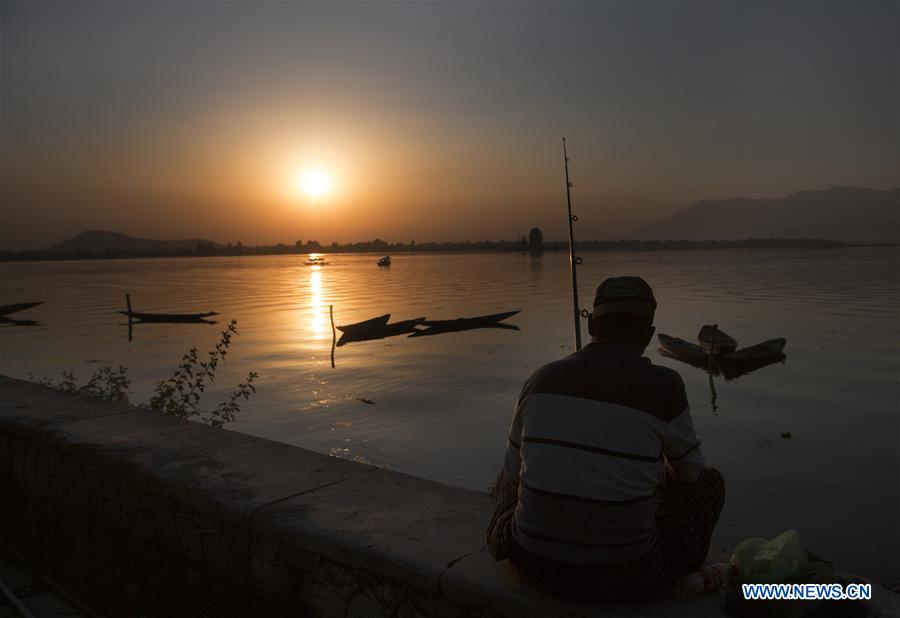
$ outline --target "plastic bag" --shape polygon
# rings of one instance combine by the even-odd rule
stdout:
[[[742,541],[735,549],[730,561],[739,571],[733,581],[739,583],[773,583],[782,582],[798,576],[808,569],[808,559],[800,541],[798,530],[792,529],[783,532],[771,540],[753,538]]]

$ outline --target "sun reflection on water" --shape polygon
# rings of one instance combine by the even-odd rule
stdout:
[[[314,339],[319,340],[325,339],[327,335],[326,331],[328,319],[327,314],[327,308],[323,302],[322,289],[322,272],[320,268],[313,268],[310,274],[311,310],[310,329],[313,335]]]

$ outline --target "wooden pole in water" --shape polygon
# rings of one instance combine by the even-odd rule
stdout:
[[[132,340],[132,308],[130,298],[130,294],[126,292],[126,302],[128,314],[128,332],[129,342],[133,341]]]
[[[333,305],[330,305],[329,308],[330,318],[332,330],[333,338],[331,352],[331,367],[335,369],[335,355],[336,337],[336,333],[333,316]]]
[[[715,348],[718,329],[717,324],[714,323],[712,339],[708,353],[708,359],[707,370],[711,395],[711,405],[713,413],[717,415],[717,394],[714,383],[713,376],[713,372],[719,373],[721,371],[715,358]]]
[[[580,350],[582,346],[581,341],[580,318],[581,313],[579,308],[578,297],[576,266],[582,260],[574,255],[574,244],[573,223],[578,218],[572,214],[571,197],[570,190],[574,184],[570,181],[568,166],[569,159],[567,155],[566,144],[566,140],[563,136],[564,155],[568,217],[569,243],[569,251],[571,274],[573,293],[573,308],[575,339],[575,349]]]

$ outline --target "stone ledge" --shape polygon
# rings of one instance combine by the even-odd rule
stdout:
[[[0,479],[24,498],[22,503],[67,517],[96,517],[214,579],[225,581],[267,606],[296,611],[299,604],[313,615],[506,616],[724,616],[720,600],[714,594],[682,601],[663,600],[618,604],[601,604],[553,599],[524,583],[510,564],[494,562],[485,549],[485,530],[492,504],[486,495],[241,434],[69,394],[0,375]]]
[[[489,511],[490,501],[487,495],[465,490],[386,470],[376,471],[266,507],[259,512],[253,525],[257,534],[271,536],[296,549],[321,554],[346,565],[379,573],[434,595],[439,594],[439,580],[447,565],[466,553],[477,551],[484,546],[486,515]]]

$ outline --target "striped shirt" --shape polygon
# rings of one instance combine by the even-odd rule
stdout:
[[[513,537],[522,548],[541,557],[563,563],[581,565],[619,564],[647,553],[655,540],[656,493],[665,479],[666,466],[675,480],[693,482],[705,465],[692,424],[682,379],[675,371],[658,366],[631,350],[616,344],[596,342],[567,357],[538,369],[527,381],[517,403],[503,462],[507,477],[518,486],[518,503],[514,514]]]

